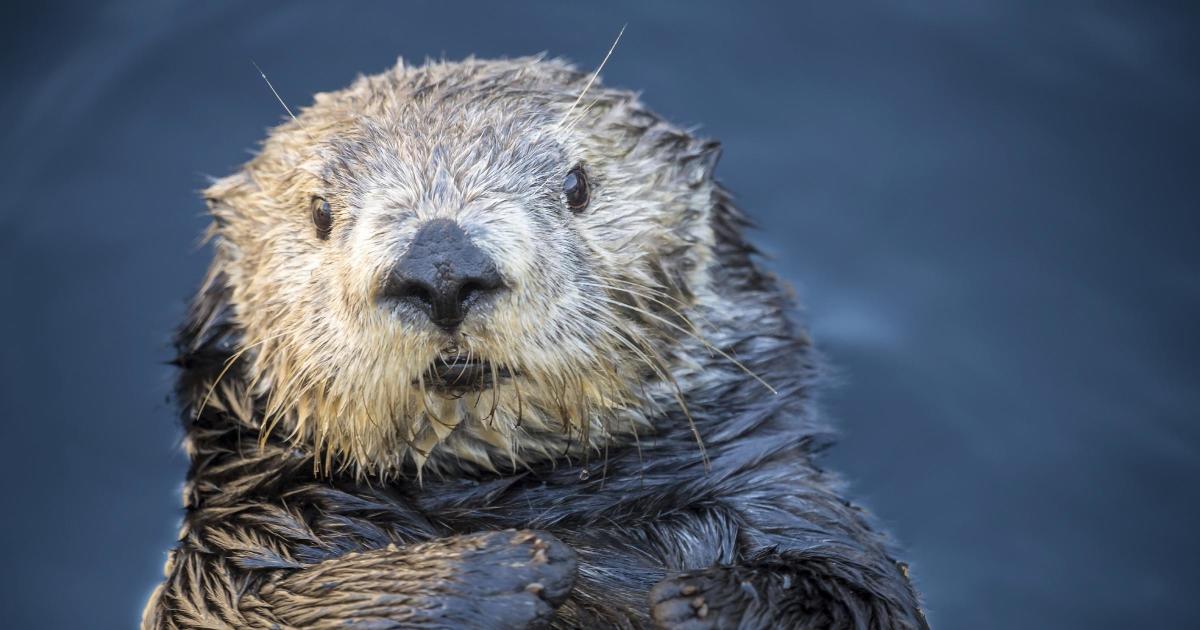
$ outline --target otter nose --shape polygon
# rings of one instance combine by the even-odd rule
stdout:
[[[412,304],[427,314],[432,322],[447,331],[453,331],[463,320],[468,310],[480,301],[503,288],[504,284],[492,260],[470,240],[457,223],[447,219],[436,219],[419,227],[407,252],[390,271],[380,297],[387,301],[403,301]]]

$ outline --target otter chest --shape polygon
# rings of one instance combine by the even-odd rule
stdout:
[[[650,488],[639,478],[614,478],[564,483],[561,476],[550,482],[540,482],[529,476],[480,482],[452,481],[426,488],[419,503],[431,520],[459,533],[509,528],[546,530],[575,547],[583,563],[613,571],[626,571],[651,576],[733,562],[739,551],[739,527],[730,510],[712,503],[677,498],[686,494],[668,484]]]

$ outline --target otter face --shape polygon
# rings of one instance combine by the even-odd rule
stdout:
[[[362,78],[342,92],[322,94],[298,118],[275,129],[251,163],[206,191],[215,220],[216,271],[228,281],[256,395],[266,399],[268,431],[277,424],[330,458],[382,473],[441,461],[441,453],[489,467],[561,454],[564,443],[592,449],[650,426],[650,418],[677,397],[673,374],[688,363],[677,342],[688,333],[687,313],[707,287],[714,236],[709,220],[714,190],[710,176],[717,145],[694,139],[645,110],[632,94],[593,86],[580,98],[588,77],[559,62],[521,59],[497,62],[438,63]]]

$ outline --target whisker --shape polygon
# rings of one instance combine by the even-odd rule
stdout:
[[[501,365],[507,366],[511,375],[510,381],[514,389],[517,401],[517,413],[515,421],[514,428],[520,428],[523,420],[523,398],[519,383],[520,378],[517,375],[517,369],[506,361]]]
[[[620,40],[628,24],[624,24],[620,30],[616,38],[600,64],[591,76],[585,85],[582,91],[555,128],[560,127],[567,119],[581,101],[597,78],[600,73],[605,66]]]
[[[580,281],[581,285],[598,288],[616,293],[621,293],[629,295],[637,299],[649,301],[659,305],[668,310],[674,315],[687,324],[694,331],[698,331],[698,327],[689,317],[670,305],[662,301],[641,293],[633,289],[619,288],[601,284],[584,281]],[[681,307],[685,307],[682,302],[675,300]]]
[[[618,289],[615,287],[604,286],[610,290],[631,292],[646,297],[654,296],[663,300],[668,300],[680,308],[688,308],[689,304],[677,297],[669,293],[663,289],[657,288],[642,284],[626,278],[613,277],[599,279],[602,286],[605,283],[616,283],[631,287],[636,291],[625,289]],[[660,301],[659,303],[665,307],[669,304]]]
[[[710,465],[704,443],[684,398],[682,389],[675,378],[665,368],[665,363],[653,348],[646,345],[646,349],[654,355],[657,361],[653,361],[629,340],[601,322],[596,320],[595,325],[631,350],[661,379],[672,386],[675,398],[688,421],[692,433],[697,442],[706,472],[710,470]],[[626,334],[633,335],[626,330]],[[592,295],[586,298],[591,299]]]
[[[428,393],[425,385],[423,376],[418,376],[418,382],[421,395],[421,401],[425,412],[428,418],[442,426],[449,429],[453,429],[456,425],[451,425],[441,420],[439,416],[434,413],[430,408],[428,402]]]
[[[603,96],[598,96],[580,111],[578,116],[565,128],[559,127],[559,130],[564,134],[568,134],[572,131],[585,119],[588,112],[599,102],[603,99]]]
[[[618,307],[629,308],[673,328],[690,336],[701,343],[710,351],[729,361],[749,376],[757,381],[773,394],[779,394],[776,389],[738,360],[724,351],[718,348],[699,335],[669,320],[649,311],[601,296],[595,296],[599,299]]]
[[[251,64],[253,65],[285,111],[310,140],[315,141],[299,121],[290,108],[283,99],[260,67],[251,59]]]
[[[209,388],[199,407],[194,416],[194,419],[198,419],[206,408],[210,398],[218,385],[235,362],[244,354],[251,349],[257,346],[282,336],[286,333],[280,333],[247,345],[231,356],[227,359],[223,368]]]

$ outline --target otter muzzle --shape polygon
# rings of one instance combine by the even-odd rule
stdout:
[[[389,272],[380,296],[382,300],[389,302],[405,302],[427,315],[431,322],[448,333],[456,330],[472,307],[504,288],[503,280],[489,256],[476,246],[458,224],[448,219],[436,219],[426,223],[418,229],[406,253]]]

